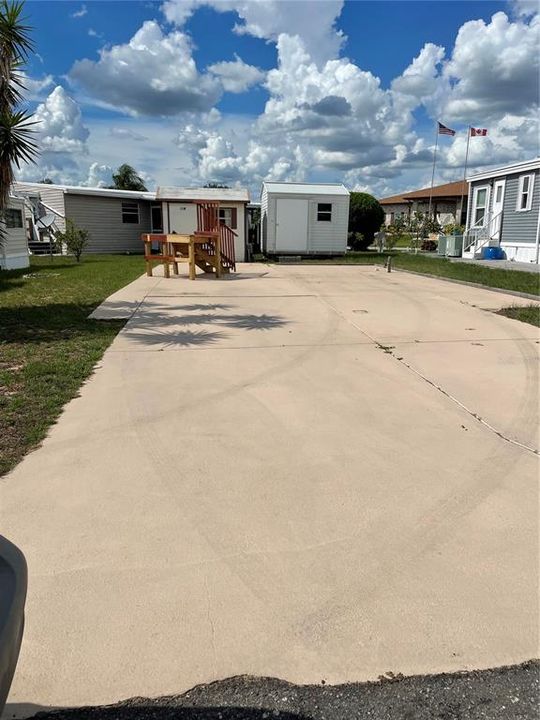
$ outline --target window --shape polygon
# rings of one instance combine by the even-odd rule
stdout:
[[[498,186],[497,184],[496,192],[495,201],[498,205],[501,202],[502,198],[503,189],[503,185],[499,184]]]
[[[474,209],[474,213],[473,222],[474,225],[480,224],[484,219],[486,212],[487,205],[488,187],[476,188]]]
[[[531,210],[533,193],[534,178],[534,174],[529,174],[520,176],[519,180],[517,204],[516,211],[522,212]]]
[[[234,230],[237,229],[237,209],[229,207],[219,207],[219,219],[220,223],[224,224]]]
[[[318,203],[317,208],[317,221],[331,222],[332,218],[332,204],[328,203]]]
[[[22,211],[17,209],[11,208],[7,208],[4,213],[5,221],[6,228],[23,228],[23,220]]]
[[[122,201],[122,222],[132,224],[139,224],[139,206],[138,202],[126,201]]]
[[[157,205],[151,205],[151,229],[153,233],[163,233],[163,227],[162,208],[161,203]]]

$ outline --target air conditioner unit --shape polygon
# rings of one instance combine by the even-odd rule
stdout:
[[[447,257],[461,257],[463,248],[463,235],[447,235],[446,238],[446,253],[445,253]]]

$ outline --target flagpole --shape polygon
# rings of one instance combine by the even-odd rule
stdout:
[[[468,160],[469,149],[471,133],[471,128],[472,127],[468,126],[467,133],[467,140],[465,160],[462,189],[460,204],[460,213],[459,218],[456,218],[457,224],[461,225],[461,221],[463,213],[464,191],[466,179]]]
[[[437,151],[438,145],[439,125],[437,121],[436,128],[436,139],[433,158],[432,174],[429,201],[428,215],[428,219],[432,218],[431,217],[432,196],[434,181]]]

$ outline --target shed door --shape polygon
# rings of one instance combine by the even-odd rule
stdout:
[[[277,199],[276,226],[276,251],[289,252],[303,252],[307,250],[308,223],[308,200],[298,199]]]

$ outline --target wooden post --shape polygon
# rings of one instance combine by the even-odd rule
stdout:
[[[190,236],[189,249],[189,277],[191,281],[196,279],[195,253],[194,242],[194,238]]]
[[[220,279],[222,275],[221,247],[221,240],[220,233],[219,231],[215,239],[216,259],[216,279]]]
[[[153,274],[152,269],[152,265],[150,260],[146,259],[146,273],[148,277],[152,277]],[[145,241],[144,242],[144,248],[145,256],[147,256],[151,254],[151,242]]]

